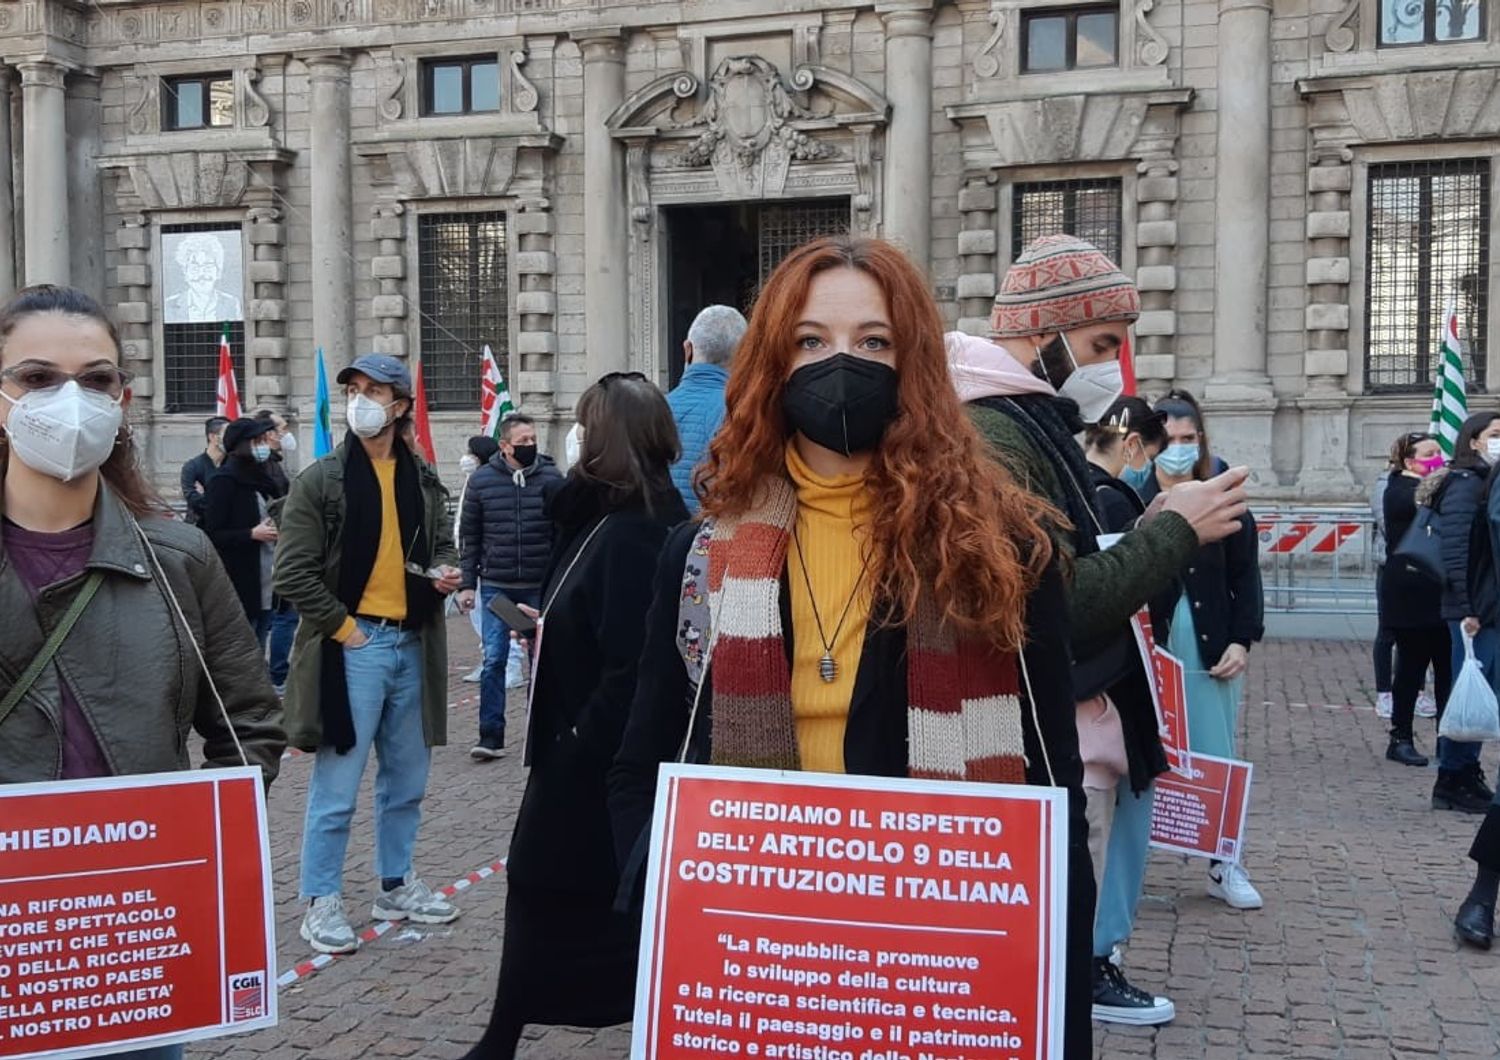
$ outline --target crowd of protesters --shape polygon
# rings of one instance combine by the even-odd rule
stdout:
[[[822,238],[793,251],[764,283],[749,321],[729,306],[706,307],[685,336],[683,380],[670,395],[636,372],[602,376],[579,399],[563,472],[541,449],[536,422],[518,413],[465,446],[457,501],[410,440],[415,391],[404,360],[367,354],[339,371],[348,433],[333,451],[288,474],[297,435],[276,411],[205,423],[205,450],[181,469],[186,520],[175,518],[142,477],[129,425],[130,379],[106,313],[70,288],[28,287],[0,312],[0,599],[11,630],[0,651],[0,784],[187,769],[186,727],[199,731],[208,764],[259,764],[269,784],[287,744],[313,755],[301,844],[302,938],[323,954],[359,948],[344,885],[345,858],[360,780],[375,755],[375,919],[446,925],[461,913],[415,871],[432,748],[447,742],[447,614],[467,614],[483,647],[476,761],[507,753],[506,693],[529,683],[525,791],[510,844],[505,929],[492,1016],[469,1060],[511,1057],[527,1024],[611,1025],[633,1015],[643,874],[658,765],[675,760],[877,776],[921,776],[1053,786],[1068,794],[1064,1057],[1091,1055],[1091,1020],[1152,1026],[1175,1018],[1173,1001],[1128,979],[1125,961],[1147,870],[1155,782],[1167,769],[1150,673],[1138,649],[1131,618],[1147,608],[1157,640],[1183,661],[1191,752],[1238,759],[1243,677],[1264,627],[1257,536],[1246,498],[1247,473],[1213,452],[1206,415],[1190,392],[1126,397],[1119,356],[1141,305],[1134,283],[1096,247],[1066,234],[1031,243],[1004,276],[986,338],[947,333],[925,278],[898,249],[874,239]],[[1442,714],[1467,641],[1492,675],[1500,646],[1500,497],[1489,488],[1500,460],[1500,413],[1465,422],[1450,465],[1427,434],[1399,438],[1373,506],[1389,551],[1380,575],[1376,681],[1393,763],[1423,766],[1413,719]],[[1488,948],[1500,875],[1500,804],[1483,780],[1476,744],[1439,738],[1434,808],[1485,814],[1471,853],[1479,872],[1455,923],[1460,938]],[[1209,865],[1204,891],[1235,911],[1264,905],[1242,856]],[[1416,569],[1399,547],[1417,523],[1442,536],[1440,577]],[[948,739],[923,720],[934,709],[958,715],[967,738]],[[162,665],[160,630],[179,628],[179,665]],[[709,586],[734,581],[737,607],[721,611]],[[173,1060],[179,1047],[128,1055]]]

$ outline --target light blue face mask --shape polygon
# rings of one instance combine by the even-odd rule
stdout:
[[[1153,462],[1149,457],[1144,467],[1137,469],[1128,464],[1124,466],[1119,477],[1122,482],[1129,486],[1138,493],[1144,489],[1152,477],[1153,469]]]
[[[269,460],[272,451],[270,444],[253,444],[251,448],[253,459],[258,462],[263,463]]]
[[[1156,464],[1169,475],[1175,477],[1184,475],[1192,471],[1200,458],[1200,447],[1196,444],[1172,443],[1156,459]]]

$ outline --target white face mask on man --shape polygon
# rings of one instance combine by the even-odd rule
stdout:
[[[347,399],[346,420],[351,430],[358,436],[364,438],[375,438],[387,427],[387,411],[391,405],[380,403],[361,393],[355,393]]]
[[[1058,390],[1060,395],[1071,399],[1078,404],[1083,422],[1090,424],[1098,423],[1123,391],[1124,385],[1122,369],[1117,359],[1080,366],[1065,333],[1060,332],[1059,336],[1075,368]]]
[[[281,436],[280,441],[282,454],[289,454],[297,451],[298,443],[297,436],[289,431]]]
[[[98,469],[112,454],[123,417],[122,404],[106,394],[82,388],[71,378],[60,387],[31,391],[18,398],[0,392],[13,406],[5,426],[5,432],[14,455],[29,468],[66,483]]]

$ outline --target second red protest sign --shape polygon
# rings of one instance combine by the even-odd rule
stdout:
[[[828,1060],[914,1060],[918,1055],[963,1056],[976,1060],[1061,1057],[1066,795],[1055,789],[668,765],[662,769],[654,824],[632,1056],[638,1060],[722,1056],[821,1056]]]

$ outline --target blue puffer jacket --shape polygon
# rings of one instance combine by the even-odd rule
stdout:
[[[672,479],[690,513],[696,514],[699,504],[692,488],[692,473],[707,455],[708,445],[720,427],[725,414],[724,393],[729,373],[723,366],[715,364],[694,364],[687,367],[677,387],[673,389],[667,398],[678,428],[682,449],[682,458],[671,467]]]
[[[552,494],[564,481],[550,457],[539,456],[532,466],[518,473],[506,461],[502,452],[497,454],[469,478],[460,517],[462,588],[474,589],[480,581],[510,587],[532,587],[541,585],[545,576],[553,542],[553,526],[546,514],[546,504]]]

